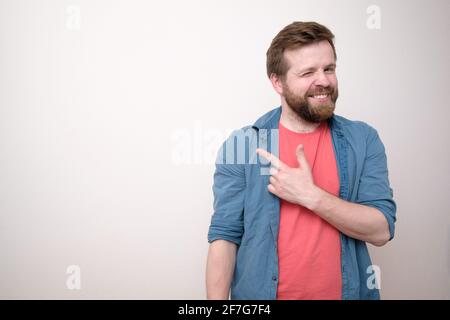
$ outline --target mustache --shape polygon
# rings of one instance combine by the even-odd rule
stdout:
[[[307,96],[322,95],[326,94],[329,95],[330,95],[335,92],[336,89],[333,87],[326,87],[328,88],[322,87],[316,87],[315,89],[311,90],[306,93]]]

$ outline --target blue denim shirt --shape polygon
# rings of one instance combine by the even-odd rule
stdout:
[[[281,113],[281,106],[260,117],[253,126],[248,126],[234,132],[222,146],[218,154],[213,186],[214,200],[214,209],[208,234],[208,242],[221,239],[236,243],[238,247],[235,268],[231,288],[231,299],[276,299],[278,280],[278,265],[277,246],[280,212],[280,199],[268,191],[269,178],[268,171],[269,164],[255,154],[256,147],[262,147],[278,156],[278,135],[271,132],[277,132]],[[394,226],[396,219],[396,205],[393,199],[393,192],[389,185],[387,163],[384,147],[375,129],[362,122],[349,120],[334,114],[329,123],[339,175],[340,186],[339,197],[345,200],[375,208],[382,212],[388,222],[391,240],[394,235]],[[370,277],[374,278],[366,242],[351,238],[340,232],[341,247],[342,299],[380,299],[379,290],[367,284]],[[245,150],[244,154],[239,152]]]

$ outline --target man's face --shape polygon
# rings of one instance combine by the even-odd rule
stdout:
[[[335,108],[335,103],[338,97],[338,85],[335,72],[336,64],[332,47],[327,41],[322,41],[298,49],[286,50],[284,56],[289,67],[285,77],[281,82],[282,90],[281,94],[290,108],[303,119],[310,122],[320,122],[331,117]]]

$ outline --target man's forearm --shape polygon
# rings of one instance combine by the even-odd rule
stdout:
[[[207,299],[211,299],[224,300],[229,298],[229,294],[230,286],[235,266],[237,245],[235,243],[223,240],[216,240],[211,243],[209,248],[206,271],[206,281]]]
[[[307,207],[340,231],[350,237],[360,240],[368,242],[376,246],[382,246],[390,239],[389,227],[386,219],[380,211],[374,208],[346,201],[339,198],[317,187],[314,199]]]

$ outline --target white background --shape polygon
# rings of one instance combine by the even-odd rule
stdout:
[[[163,1],[11,1],[0,0],[0,298],[91,299],[203,299],[208,227],[212,212],[212,176],[214,168],[209,160],[229,130],[253,123],[262,114],[279,105],[279,98],[272,89],[265,73],[265,53],[272,39],[281,28],[294,21],[317,21],[329,27],[336,36],[340,97],[337,104],[337,114],[367,122],[377,129],[386,147],[391,181],[398,207],[397,233],[393,241],[381,248],[370,247],[373,262],[381,267],[381,292],[384,299],[450,299],[449,117],[450,51],[450,1],[298,1],[277,0]],[[81,290],[68,290],[66,268],[77,264],[81,269]],[[381,11],[380,30],[367,27],[369,5],[377,5]]]

